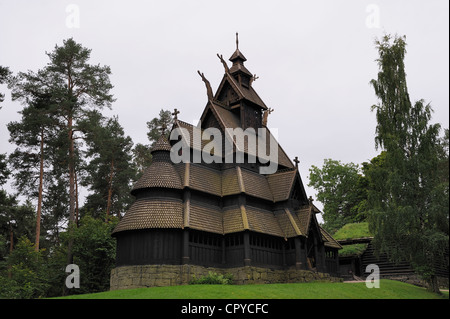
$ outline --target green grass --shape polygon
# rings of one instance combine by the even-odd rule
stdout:
[[[372,236],[369,231],[368,222],[363,222],[361,223],[354,223],[346,224],[333,235],[333,238],[337,240],[341,240],[357,238],[370,237]],[[339,252],[339,256],[358,256],[362,254],[366,249],[368,244],[355,244],[351,245],[345,245]]]
[[[357,238],[369,237],[373,236],[369,231],[369,226],[368,222],[364,222],[360,223],[350,223],[345,225],[340,229],[333,235],[333,238],[337,240],[341,240]]]
[[[322,282],[279,284],[247,285],[194,285],[144,288],[136,289],[111,291],[92,294],[65,296],[64,299],[440,299],[449,297],[448,292],[444,292],[444,296],[439,296],[430,292],[425,289],[401,282],[389,280],[380,280],[380,288],[367,288],[364,282],[360,283],[336,283]]]

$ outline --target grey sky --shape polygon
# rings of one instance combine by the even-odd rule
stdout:
[[[449,127],[449,4],[448,0],[414,1],[409,0],[369,1],[360,0],[286,1],[211,1],[100,1],[0,0],[0,65],[7,66],[14,72],[40,69],[48,62],[46,54],[70,36],[92,50],[91,62],[110,66],[112,70],[113,93],[117,99],[111,111],[105,110],[106,115],[118,114],[120,122],[135,143],[148,143],[146,122],[157,116],[160,109],[180,109],[179,119],[196,124],[206,104],[206,90],[196,70],[201,70],[216,90],[223,75],[223,68],[216,54],[222,54],[227,60],[235,50],[235,33],[239,32],[239,48],[247,58],[246,67],[260,77],[253,86],[267,106],[276,109],[269,117],[269,127],[278,128],[278,140],[290,158],[299,157],[301,175],[306,187],[310,165],[322,166],[324,157],[358,164],[368,160],[380,153],[374,149],[375,115],[369,107],[377,102],[369,81],[377,75],[375,37],[381,37],[385,32],[407,36],[406,69],[410,94],[413,101],[422,98],[431,103],[435,111],[433,121]],[[11,152],[14,147],[8,143],[7,122],[19,119],[20,103],[11,102],[9,91],[3,84],[0,91],[7,94],[0,113],[0,153]],[[307,187],[308,196],[315,192]]]

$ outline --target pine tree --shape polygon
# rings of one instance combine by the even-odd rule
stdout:
[[[49,159],[46,153],[54,146],[50,145],[55,133],[55,129],[58,124],[56,119],[52,117],[55,105],[51,102],[50,98],[47,94],[46,96],[36,97],[34,101],[30,101],[30,105],[25,107],[21,112],[22,117],[20,122],[10,122],[7,126],[10,133],[10,142],[17,146],[16,150],[10,155],[9,159],[11,164],[14,169],[14,185],[20,194],[30,197],[37,197],[37,209],[36,220],[35,241],[36,251],[39,251],[40,234],[43,197],[44,173],[44,166],[48,167],[51,165]]]
[[[124,131],[119,122],[117,117],[107,119],[103,117],[97,112],[92,112],[87,119],[80,127],[83,131],[86,127],[86,135],[85,140],[87,147],[85,154],[86,158],[90,159],[88,164],[84,168],[87,172],[83,180],[83,185],[87,186],[92,193],[87,198],[84,209],[93,211],[97,214],[106,212],[107,219],[113,213],[119,217],[128,207],[131,201],[131,197],[129,191],[132,183],[136,178],[136,170],[133,164],[131,151],[133,144],[131,138],[125,135]]]
[[[105,107],[109,108],[114,100],[110,92],[112,88],[109,78],[111,72],[109,66],[92,65],[88,63],[90,58],[91,50],[83,47],[71,38],[63,41],[63,46],[56,45],[52,52],[46,53],[50,60],[44,68],[36,72],[19,73],[12,83],[12,94],[13,100],[17,99],[27,102],[38,96],[49,95],[56,106],[54,116],[65,125],[59,129],[65,134],[68,148],[66,149],[69,192],[69,230],[75,226],[76,208],[76,177],[77,157],[79,145],[76,141],[82,137],[78,128],[78,123],[88,111]],[[67,262],[72,263],[71,241],[68,248]]]
[[[408,93],[404,61],[406,50],[405,37],[392,37],[386,34],[381,41],[375,41],[380,56],[377,61],[380,69],[377,80],[372,80],[371,83],[380,102],[371,108],[376,114],[377,121],[375,142],[377,147],[385,151],[383,164],[368,171],[373,188],[369,193],[369,203],[372,210],[370,225],[375,236],[374,243],[378,250],[387,253],[393,261],[405,260],[410,262],[417,272],[427,280],[434,291],[438,292],[435,269],[435,264],[445,262],[443,256],[449,242],[448,220],[449,216],[448,201],[448,183],[442,182],[439,169],[440,155],[442,148],[439,138],[440,124],[430,124],[432,110],[431,105],[420,100],[412,104]]]
[[[8,67],[6,67],[0,66],[0,84],[3,84],[8,82],[9,77],[10,77],[12,72],[10,71]],[[0,92],[0,103],[4,101],[4,94]],[[1,106],[0,108],[1,110]]]

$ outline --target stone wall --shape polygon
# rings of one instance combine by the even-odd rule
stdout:
[[[332,277],[328,274],[296,269],[295,267],[283,270],[263,268],[250,266],[231,268],[219,268],[205,267],[193,265],[138,265],[134,266],[126,266],[118,267],[112,270],[110,280],[110,289],[112,290],[164,286],[183,285],[188,284],[194,276],[198,278],[212,272],[220,274],[233,274],[233,284],[254,284],[277,283],[294,283],[316,281],[324,281],[341,282],[341,278]]]

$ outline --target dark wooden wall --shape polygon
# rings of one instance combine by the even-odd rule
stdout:
[[[151,230],[145,230],[127,231],[119,233],[117,237],[116,266],[130,265],[157,264],[180,264],[181,260],[182,235],[180,230],[164,229],[155,229]]]
[[[307,270],[305,244],[300,249],[294,238],[287,239],[251,232],[244,232],[222,235],[193,230],[169,229],[148,229],[122,232],[117,235],[117,253],[116,266],[152,264],[176,264],[187,263],[205,266],[218,267],[238,267],[246,265],[275,268],[281,268],[295,266],[301,261],[302,267]],[[321,268],[320,270],[335,274],[338,272],[337,254],[334,250],[325,250],[326,256],[324,258],[326,269]],[[298,257],[298,253],[305,255]]]

